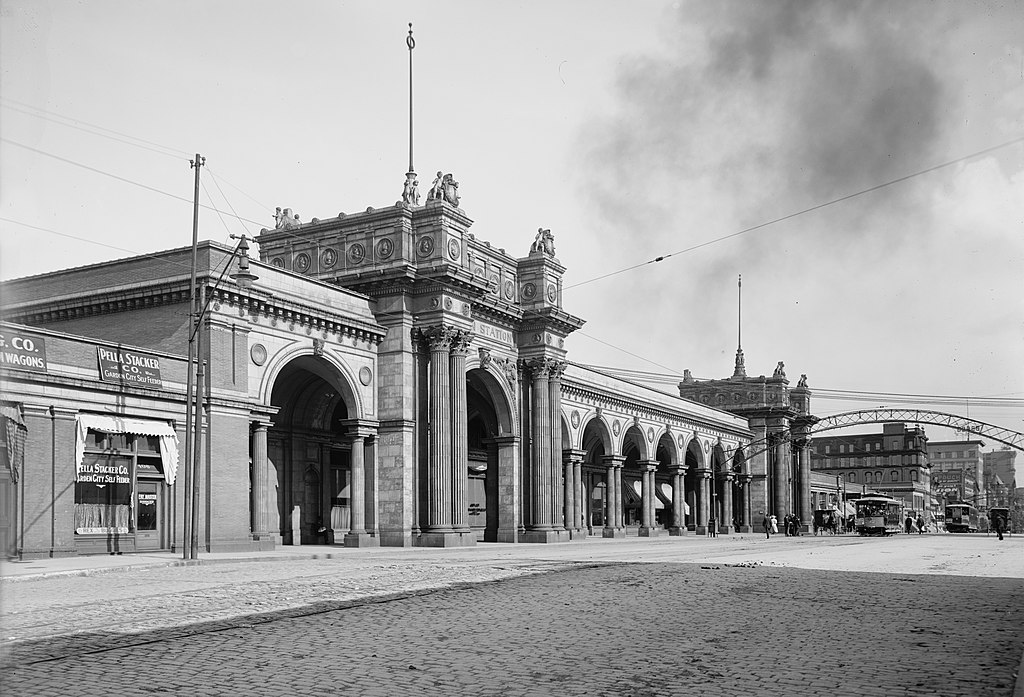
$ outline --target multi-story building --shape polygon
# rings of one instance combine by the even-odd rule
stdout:
[[[1017,487],[1016,481],[1015,463],[1017,452],[1008,445],[1000,449],[982,454],[984,471],[998,476],[1004,485],[1010,488],[1011,491]]]
[[[982,508],[987,507],[985,491],[985,471],[982,450],[985,444],[982,440],[965,440],[961,441],[932,441],[927,444],[928,461],[931,465],[933,490],[937,498],[946,501],[963,501]]]
[[[839,476],[846,480],[846,492],[856,495],[871,491],[885,494],[904,501],[906,508],[917,513],[934,514],[936,505],[931,496],[931,475],[927,456],[928,440],[923,428],[917,426],[909,427],[902,423],[884,424],[881,433],[843,435],[826,437],[815,436],[811,444],[811,467],[816,472]]]

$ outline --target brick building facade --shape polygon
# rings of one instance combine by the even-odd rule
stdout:
[[[807,417],[806,387],[771,383],[784,401],[752,415],[640,387],[569,361],[565,340],[584,322],[561,308],[562,274],[550,232],[540,230],[525,256],[513,256],[470,233],[471,220],[451,201],[434,199],[423,206],[404,204],[304,224],[282,214],[276,229],[262,231],[254,284],[244,289],[228,280],[238,263],[237,251],[216,243],[201,243],[196,266],[202,318],[196,338],[201,368],[197,535],[201,550],[222,551],[314,542],[355,546],[462,546],[486,541],[553,542],[590,537],[703,533],[713,524],[723,533],[755,529],[765,512],[809,501],[809,481],[799,456],[795,474],[785,447],[764,458],[754,441],[772,428],[780,406],[790,426]],[[24,557],[182,547],[184,457],[191,250],[170,251],[3,282],[4,336],[37,337],[48,350],[43,370],[9,361],[1,367],[6,479],[0,480],[7,553]],[[129,479],[117,491],[91,488],[84,463]],[[125,373],[129,357],[159,374],[145,385]],[[114,351],[116,380],[105,379],[100,350]]]

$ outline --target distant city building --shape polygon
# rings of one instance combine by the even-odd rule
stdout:
[[[931,465],[933,490],[936,496],[947,501],[964,501],[980,507],[986,506],[985,493],[984,463],[982,449],[985,444],[982,440],[965,440],[961,441],[930,441],[927,446],[928,460]]]
[[[997,475],[1004,485],[1008,486],[1011,490],[1017,488],[1015,466],[1015,462],[1017,455],[1017,451],[1013,450],[1008,445],[1003,448],[990,452],[983,453],[983,464],[985,472]]]
[[[847,494],[854,496],[871,491],[885,494],[903,500],[908,510],[936,513],[938,502],[932,498],[932,476],[928,464],[928,440],[923,428],[917,426],[909,427],[901,423],[884,424],[882,433],[858,434],[826,437],[814,436],[811,447],[811,466],[814,472],[838,476],[845,480]]]
[[[765,473],[748,477],[741,471],[734,475],[742,485],[732,492],[738,498],[746,486],[752,492],[744,500],[765,502],[765,508],[753,510],[750,517],[756,530],[764,514],[774,514],[781,519],[788,514],[798,515],[802,531],[811,531],[814,507],[811,494],[811,466],[808,452],[809,432],[818,419],[811,414],[810,401],[811,395],[806,376],[802,375],[795,387],[790,387],[783,362],[778,362],[772,376],[747,377],[742,348],[738,348],[733,375],[728,378],[713,380],[695,380],[687,369],[678,387],[681,397],[740,416],[747,420],[754,439],[749,448],[749,472]],[[728,487],[720,480],[715,484],[718,495],[727,499]]]

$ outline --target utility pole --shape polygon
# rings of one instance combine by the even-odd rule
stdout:
[[[200,177],[200,167],[205,164],[205,159],[198,152],[194,160],[190,160],[190,167],[195,170],[192,249],[191,254],[191,269],[189,293],[188,349],[186,387],[185,461],[184,466],[184,504],[182,548],[184,560],[195,559],[195,548],[193,544],[196,534],[194,527],[197,519],[196,502],[192,492],[199,490],[195,483],[196,473],[195,468],[196,455],[199,450],[198,444],[193,442],[192,429],[194,416],[198,416],[197,421],[201,423],[201,414],[193,414],[193,405],[194,367],[197,355],[196,341],[198,326],[198,301],[196,289],[198,233]]]

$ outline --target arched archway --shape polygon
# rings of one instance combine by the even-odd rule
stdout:
[[[300,542],[304,544],[340,542],[345,534],[352,530],[353,504],[361,507],[356,516],[368,529],[375,527],[375,505],[365,497],[365,491],[352,492],[352,451],[354,442],[361,448],[365,447],[365,433],[355,439],[351,426],[359,414],[354,391],[346,378],[338,368],[321,356],[302,355],[285,362],[274,377],[269,400],[277,412],[269,429],[267,447],[269,528],[272,533],[279,533],[284,543]],[[358,461],[365,462],[364,453],[360,451]]]
[[[655,475],[655,522],[658,527],[669,529],[678,528],[683,522],[675,520],[677,515],[673,505],[674,488],[679,484],[676,477],[676,470],[678,461],[676,444],[671,434],[667,432],[661,435],[655,448],[655,458],[658,464]]]
[[[700,533],[706,532],[709,502],[707,481],[704,476],[706,471],[704,454],[698,438],[693,438],[687,444],[683,460],[685,472],[684,479],[684,489],[686,493],[686,501],[689,511],[686,515],[686,526],[688,530]]]
[[[511,493],[515,490],[517,448],[513,415],[508,396],[495,376],[484,368],[473,368],[466,372],[467,438],[468,465],[466,502],[467,506],[467,523],[480,541],[515,541],[517,533],[517,517]]]
[[[607,530],[611,530],[614,523],[608,516],[609,467],[606,461],[607,456],[614,454],[611,432],[602,419],[595,415],[587,422],[582,432],[581,445],[584,452],[582,469],[584,496],[584,512],[588,533],[605,535]]]
[[[636,425],[631,425],[623,435],[622,450],[621,454],[624,459],[622,463],[621,478],[622,484],[621,503],[623,514],[623,526],[634,535],[643,522],[642,479],[642,463],[647,461],[647,444],[642,429]]]
[[[718,532],[729,533],[733,527],[733,496],[732,485],[733,477],[727,456],[721,443],[717,443],[711,448],[712,490],[712,500],[711,513]]]

